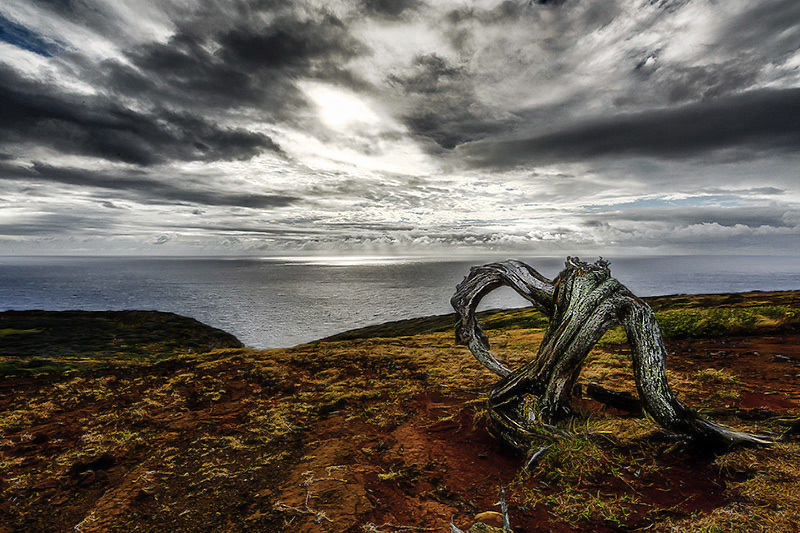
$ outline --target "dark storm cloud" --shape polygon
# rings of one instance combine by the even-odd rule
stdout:
[[[203,44],[192,36],[183,34],[173,36],[167,43],[152,43],[129,53],[130,63],[113,60],[106,60],[94,75],[93,85],[104,87],[110,92],[149,104],[154,103],[172,108],[202,110],[219,115],[229,110],[236,112],[243,108],[250,110],[263,105],[263,115],[278,115],[285,108],[294,109],[302,106],[303,102],[292,85],[282,78],[263,83],[250,72],[211,56]]]
[[[60,184],[103,189],[115,192],[116,197],[124,193],[132,193],[131,198],[146,203],[172,203],[254,208],[259,209],[268,209],[287,206],[300,200],[294,196],[251,193],[241,194],[204,190],[196,185],[191,189],[179,187],[155,180],[142,171],[131,170],[113,173],[65,167],[58,167],[42,163],[34,163],[31,168],[20,167],[9,163],[0,163],[0,179],[32,181],[45,181]]]
[[[711,3],[703,6],[712,17],[719,16],[722,24],[706,36],[709,40],[705,45],[709,51],[700,59],[687,60],[675,59],[674,52],[683,46],[671,37],[648,40],[649,46],[638,51],[634,59],[633,84],[622,94],[615,96],[615,104],[658,102],[665,104],[679,104],[734,94],[765,83],[765,73],[774,68],[781,69],[789,61],[798,50],[800,39],[800,3],[790,0],[766,0],[751,3],[730,17],[724,5]],[[701,4],[685,1],[653,3],[660,10],[670,13]],[[660,15],[654,21],[668,20],[668,16]]]
[[[343,23],[333,15],[324,15],[320,21],[311,21],[288,18],[279,19],[262,28],[234,28],[222,34],[218,40],[223,49],[219,55],[223,61],[246,65],[258,69],[276,69],[296,67],[309,69],[315,59],[328,58],[346,59],[357,55],[361,47],[358,42],[349,35]]]
[[[49,146],[66,153],[93,156],[140,165],[150,165],[173,160],[189,161],[196,160],[247,159],[265,150],[279,151],[278,147],[268,136],[239,129],[224,128],[187,113],[158,109],[149,114],[131,110],[108,98],[60,93],[41,83],[22,79],[11,69],[0,65],[0,141],[8,143],[32,143]]]
[[[551,8],[561,7],[565,0],[524,1],[506,0],[493,6],[483,8],[464,4],[448,12],[444,20],[449,24],[456,25],[465,22],[477,21],[483,24],[493,25],[510,22],[530,16],[536,19],[543,12],[551,12]],[[616,0],[608,0],[602,3],[594,3],[586,9],[584,17],[590,27],[594,19],[602,18],[607,19],[604,14],[614,7]],[[561,24],[559,20],[549,19],[550,24]]]
[[[330,14],[309,17],[291,12],[278,14],[268,11],[260,13],[271,17],[267,23],[252,22],[263,20],[252,13],[249,18],[220,21],[220,26],[208,30],[206,21],[193,19],[182,23],[174,35],[166,42],[154,42],[127,52],[129,62],[110,60],[105,62],[98,82],[132,98],[163,102],[180,107],[212,107],[216,112],[248,110],[258,116],[291,120],[294,112],[305,106],[305,98],[295,85],[296,79],[309,78],[332,80],[346,85],[359,86],[365,83],[342,66],[347,60],[366,52],[365,47],[351,35],[342,21]]]
[[[6,217],[19,223],[5,233],[48,237],[12,240],[21,249],[54,236],[54,251],[68,250],[71,233],[119,240],[120,251],[141,238],[144,248],[163,241],[164,253],[195,245],[234,251],[286,245],[334,250],[456,245],[489,249],[553,242],[551,249],[585,245],[682,247],[681,242],[750,242],[796,234],[800,214],[792,206],[797,193],[792,174],[800,141],[800,96],[796,76],[800,2],[784,0],[727,3],[690,0],[496,0],[492,1],[364,0],[328,3],[315,0],[181,0],[132,3],[121,0],[15,0],[0,8],[0,46],[18,48],[0,59],[0,177]],[[454,168],[455,157],[467,165],[529,168],[494,172]],[[184,164],[234,159],[237,163]],[[111,251],[99,240],[95,251]]]
[[[668,159],[677,159],[700,155],[717,150],[734,148],[746,151],[748,155],[765,151],[797,151],[800,147],[800,89],[761,89],[734,96],[705,101],[672,109],[661,109],[611,117],[573,124],[559,131],[533,134],[527,136],[471,143],[460,147],[458,152],[466,156],[477,166],[507,166],[527,162],[573,161],[611,156],[645,156]],[[738,157],[741,153],[731,154]]]
[[[510,119],[499,119],[492,114],[490,110],[478,102],[470,76],[466,68],[452,65],[444,58],[436,54],[418,55],[410,67],[400,72],[390,75],[388,81],[401,89],[410,100],[410,111],[405,113],[403,119],[412,131],[418,135],[432,140],[442,148],[450,149],[465,142],[481,138],[491,133],[495,133],[508,128]]]
[[[360,4],[365,12],[369,14],[381,16],[389,18],[396,18],[401,16],[420,7],[424,3],[420,0],[361,0]]]

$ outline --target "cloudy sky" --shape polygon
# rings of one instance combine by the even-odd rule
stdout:
[[[292,254],[309,252],[381,254],[503,251],[536,254],[736,253],[797,254],[800,246],[800,8],[798,0],[578,0],[547,1],[443,0],[3,0],[0,13],[0,254]]]

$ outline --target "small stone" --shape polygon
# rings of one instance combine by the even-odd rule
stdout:
[[[494,511],[487,511],[478,514],[473,518],[477,522],[481,522],[487,525],[503,528],[503,516],[501,513]]]
[[[791,360],[792,359],[784,355],[778,354],[773,356],[773,362],[790,362]]]

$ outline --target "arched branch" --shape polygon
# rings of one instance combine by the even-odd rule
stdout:
[[[456,332],[457,343],[468,345],[474,356],[488,369],[502,377],[508,375],[512,372],[506,367],[491,353],[488,339],[478,323],[475,315],[477,307],[484,296],[493,290],[502,286],[509,286],[548,316],[552,314],[554,288],[553,283],[526,264],[514,259],[500,263],[494,263],[472,268],[468,276],[459,284],[456,292],[451,299],[451,304],[460,317]]]

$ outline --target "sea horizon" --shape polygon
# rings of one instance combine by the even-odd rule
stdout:
[[[265,349],[294,346],[349,330],[390,321],[451,313],[449,298],[472,266],[513,258],[526,262],[550,279],[563,269],[565,257],[499,253],[440,258],[429,255],[217,256],[0,256],[0,310],[126,310],[130,309],[167,311],[190,317],[232,333],[249,347]],[[609,256],[612,274],[639,296],[738,292],[800,289],[800,257],[794,255],[691,255]],[[529,304],[510,289],[502,287],[486,296],[480,309],[521,307]],[[584,255],[582,259],[593,262],[598,256]]]

